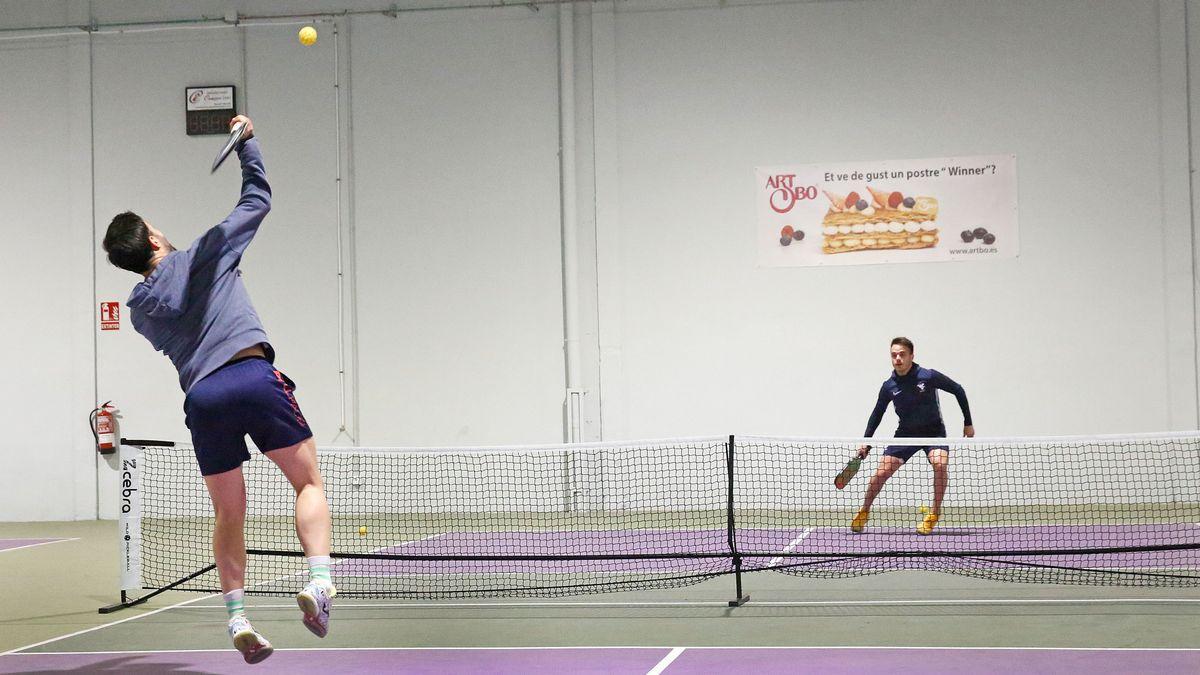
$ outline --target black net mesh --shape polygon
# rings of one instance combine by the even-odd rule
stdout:
[[[727,438],[657,444],[561,447],[548,449],[399,451],[386,449],[321,451],[319,458],[333,519],[333,573],[340,596],[430,598],[570,595],[595,591],[682,586],[733,571],[727,529],[728,493]],[[190,447],[144,447],[142,483],[143,582],[147,588],[163,587],[210,564],[211,507]],[[293,490],[281,473],[267,458],[257,454],[244,466],[249,502],[246,529],[248,559],[247,592],[291,594],[308,574],[292,524]],[[180,585],[180,589],[209,590],[220,588],[215,570]]]
[[[734,487],[738,548],[748,567],[811,576],[847,576],[901,569],[922,569],[1018,582],[1114,585],[1198,585],[1200,576],[1200,438],[1174,435],[1115,438],[1101,437],[1036,441],[982,441],[977,443],[948,438],[948,483],[938,522],[927,536],[917,532],[933,505],[934,473],[924,451],[918,451],[883,484],[860,534],[849,528],[879,467],[887,443],[876,445],[856,475],[842,491],[833,487],[833,477],[842,470],[858,443],[739,437],[737,443]]]
[[[934,472],[920,451],[883,485],[861,534],[849,530],[884,451],[878,446],[842,491],[832,483],[858,444],[852,441],[743,437],[618,444],[499,449],[327,449],[319,455],[333,518],[333,574],[341,596],[389,598],[550,597],[602,591],[678,587],[728,573],[772,570],[797,575],[839,577],[905,569],[933,570],[1017,582],[1175,586],[1200,584],[1200,436],[1160,435],[1118,438],[949,442],[949,480],[938,523],[927,536],[916,531],[932,504]],[[144,445],[141,473],[142,580],[146,589],[169,586],[211,565],[212,509],[189,446]],[[257,453],[244,467],[248,487],[247,546],[250,552],[246,588],[249,593],[292,594],[308,576],[292,525],[293,491],[279,469]],[[207,571],[176,586],[188,590],[218,591],[216,571]]]

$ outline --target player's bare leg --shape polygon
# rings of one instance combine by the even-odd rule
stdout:
[[[229,616],[228,631],[235,647],[247,663],[254,664],[266,659],[273,651],[271,644],[254,629],[245,615],[243,600],[246,560],[244,529],[246,506],[246,490],[241,466],[228,471],[204,477],[215,512],[215,520],[212,539],[214,556]]]
[[[862,507],[851,523],[851,530],[856,533],[862,532],[868,520],[870,508],[886,482],[891,476],[897,470],[904,464],[903,460],[889,455],[884,455],[881,459],[880,463],[868,486]]]
[[[948,451],[941,449],[931,449],[927,455],[934,472],[933,486],[934,492],[932,509],[925,516],[922,522],[917,529],[918,533],[924,535],[930,534],[940,518],[941,506],[948,483],[948,468],[949,456]]]
[[[322,478],[318,468],[315,440],[310,438],[295,445],[267,452],[266,456],[279,466],[291,484],[296,494],[295,503],[295,529],[305,556],[328,556],[330,551],[331,518]]]
[[[330,513],[317,460],[315,440],[310,438],[295,445],[266,453],[281,469],[295,490],[295,525],[297,534],[310,566],[310,582],[297,595],[297,602],[302,610],[304,625],[319,638],[327,635],[332,598],[336,595],[330,572],[331,561],[329,557],[331,525]]]

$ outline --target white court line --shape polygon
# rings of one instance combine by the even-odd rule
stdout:
[[[939,527],[937,531],[942,532],[948,530],[958,532],[972,530],[989,530],[994,529],[1023,530],[1043,528],[1060,528],[1071,527],[1093,529],[1103,527],[1110,527],[1132,529],[1142,529],[1159,525],[1170,526],[1178,526],[1184,524],[1171,522],[1155,523],[1125,523],[1103,524],[1065,523],[1059,522],[1055,523],[1045,522],[1033,524],[995,525],[975,525],[968,523],[956,523],[950,518],[939,523],[944,523],[946,527]],[[912,527],[907,525],[883,525],[864,531],[868,534],[873,531],[890,533],[901,532],[913,533]],[[830,525],[826,526],[814,526],[813,529],[825,531],[849,531],[849,525]],[[759,530],[773,530],[786,528],[749,528]],[[913,517],[913,522],[919,520]],[[862,535],[853,535],[857,537]]]
[[[400,542],[401,543],[393,543],[374,549],[371,553],[378,553],[386,549],[396,548],[413,544],[427,541],[453,533],[450,532],[442,532],[426,536],[419,539]],[[333,565],[344,563],[355,559],[341,559]]]
[[[633,645],[621,646],[606,645],[602,646],[539,646],[527,647],[513,646],[411,647],[325,647],[275,648],[274,652],[347,652],[370,651],[376,652],[399,651],[538,651],[565,650],[628,650],[669,649],[682,653],[685,649],[704,650],[907,650],[938,651],[944,650],[1003,651],[1126,652],[1200,652],[1200,648],[1079,647],[1011,646],[881,646],[830,645],[796,646],[747,645],[743,646],[694,646],[669,648],[664,646]],[[189,653],[228,653],[231,648],[219,649],[196,649],[54,652],[29,652],[18,656],[109,655],[135,655]]]
[[[407,647],[312,647],[274,648],[274,652],[375,651],[379,652],[394,651],[540,651],[567,650],[662,650],[668,647],[637,645],[633,646],[607,645],[581,646],[577,645],[560,646],[472,646],[450,647],[439,646]],[[172,649],[136,651],[130,650],[54,652],[30,652],[16,655],[24,656],[41,655],[134,655],[188,653],[227,653],[232,648],[202,648],[200,649]],[[723,649],[732,647],[719,647]]]
[[[808,527],[797,537],[785,547],[781,553],[784,554],[792,552],[800,542],[808,536],[815,529],[812,527]],[[768,562],[767,567],[773,567],[781,561],[783,557],[774,557]]]
[[[522,569],[514,569],[508,572],[442,571],[437,570],[396,573],[347,573],[342,576],[357,579],[389,579],[423,577],[455,577],[482,578],[497,577],[502,578],[525,574],[586,574],[599,577],[610,576],[642,576],[653,573],[704,575],[709,574],[720,575],[730,573],[724,570],[704,569],[660,569],[648,568],[623,571],[605,570],[572,570],[565,572],[561,570],[528,568]],[[533,562],[535,561],[515,561],[503,559],[487,560],[449,560],[441,559],[407,560],[399,561],[395,559],[360,559],[380,562],[435,563],[458,563],[469,562],[474,563]],[[578,561],[574,560],[558,561],[551,560],[547,562],[613,562],[602,560]],[[759,571],[767,568],[755,568],[747,571]]]
[[[461,576],[474,578],[485,577],[510,577],[514,575],[547,573],[547,570],[527,569],[516,569],[509,572],[489,572],[483,573],[470,570],[462,571],[442,571],[434,570],[428,571],[406,572],[401,574],[383,573],[351,574],[354,579],[389,579],[434,576],[440,577],[453,576]],[[454,532],[444,532],[417,539],[374,549],[371,553],[378,553],[384,550],[421,542],[458,533]],[[620,570],[601,570],[584,572],[598,576],[623,576],[648,574],[646,570],[635,569],[626,571]],[[720,574],[724,572],[707,569],[691,570],[666,569],[652,571],[676,574]],[[353,561],[387,563],[390,559],[367,559],[347,558],[333,563],[334,566]],[[449,562],[453,563],[468,562],[482,563],[494,562],[501,563],[506,561],[502,559],[491,561],[446,561],[438,560],[416,561],[403,561],[408,563],[421,562]],[[604,561],[581,561],[585,562],[606,562]]]
[[[20,647],[1,653],[0,656],[14,654],[29,649],[91,632],[155,614],[215,596],[220,594],[209,594],[161,608],[97,626]]]
[[[1096,604],[1129,603],[1200,603],[1200,598],[1118,598],[1040,599],[978,599],[906,600],[850,601],[752,601],[752,605],[785,606],[887,606],[891,605],[908,606],[965,605],[1017,605]]]
[[[336,604],[338,610],[357,609],[430,609],[449,608],[453,609],[472,608],[547,608],[632,607],[728,607],[728,600],[712,600],[710,601],[676,601],[664,602],[642,601],[619,602],[542,602],[450,603],[428,602],[360,604],[340,602]],[[254,604],[253,609],[296,609],[294,604]]]
[[[64,542],[69,541],[76,541],[80,538],[66,538],[62,539],[53,539],[49,541],[44,541],[32,544],[21,546],[4,548],[0,548],[0,553],[34,547],[44,545]],[[7,541],[0,538],[0,542]],[[18,538],[8,539],[13,540]]]
[[[372,554],[378,554],[382,551],[397,548],[427,541],[450,534],[447,532],[442,532],[423,537],[419,539],[388,544],[377,548],[369,552]],[[339,565],[345,564],[351,562],[386,562],[388,559],[358,558],[334,558],[330,565],[331,570]],[[362,578],[385,577],[394,575],[366,575],[354,574],[352,578]],[[255,585],[261,585],[280,580],[277,579]],[[296,576],[303,573],[299,572],[289,576]]]
[[[685,648],[679,647],[675,647],[653,668],[647,672],[647,675],[660,675],[678,656],[682,654]]]
[[[791,606],[795,607],[848,606],[928,606],[951,605],[1031,605],[1108,604],[1133,603],[1143,604],[1200,603],[1199,598],[1109,598],[1049,599],[1042,598],[1022,599],[951,599],[832,601],[752,601],[744,607],[751,609],[755,606]],[[355,603],[341,602],[336,605],[339,610],[358,609],[415,609],[512,608],[667,607],[728,607],[727,599],[706,601],[685,601],[571,602],[527,602],[461,603],[422,602],[400,603]],[[254,609],[295,609],[295,604],[254,604]]]

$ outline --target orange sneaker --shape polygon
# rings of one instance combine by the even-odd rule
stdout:
[[[938,514],[928,513],[920,524],[918,525],[916,530],[918,534],[925,535],[931,534],[939,519]]]
[[[860,510],[852,521],[850,528],[853,533],[861,533],[868,521],[869,517],[869,511],[865,510]]]

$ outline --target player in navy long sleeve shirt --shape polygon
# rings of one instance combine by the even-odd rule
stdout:
[[[913,344],[908,338],[898,337],[891,342],[891,359],[894,371],[891,377],[883,383],[874,409],[868,421],[864,436],[873,436],[889,403],[893,404],[900,421],[894,437],[942,438],[947,436],[937,393],[939,389],[955,395],[964,418],[964,437],[974,437],[974,430],[965,388],[937,370],[924,368],[913,362]],[[892,445],[887,448],[865,494],[863,505],[851,524],[852,532],[861,532],[868,521],[870,508],[883,486],[895,471],[919,451],[924,451],[934,471],[934,489],[933,506],[917,529],[918,533],[928,536],[940,517],[941,506],[948,482],[949,446],[914,446]],[[870,452],[870,446],[864,444],[857,455],[862,459]]]

